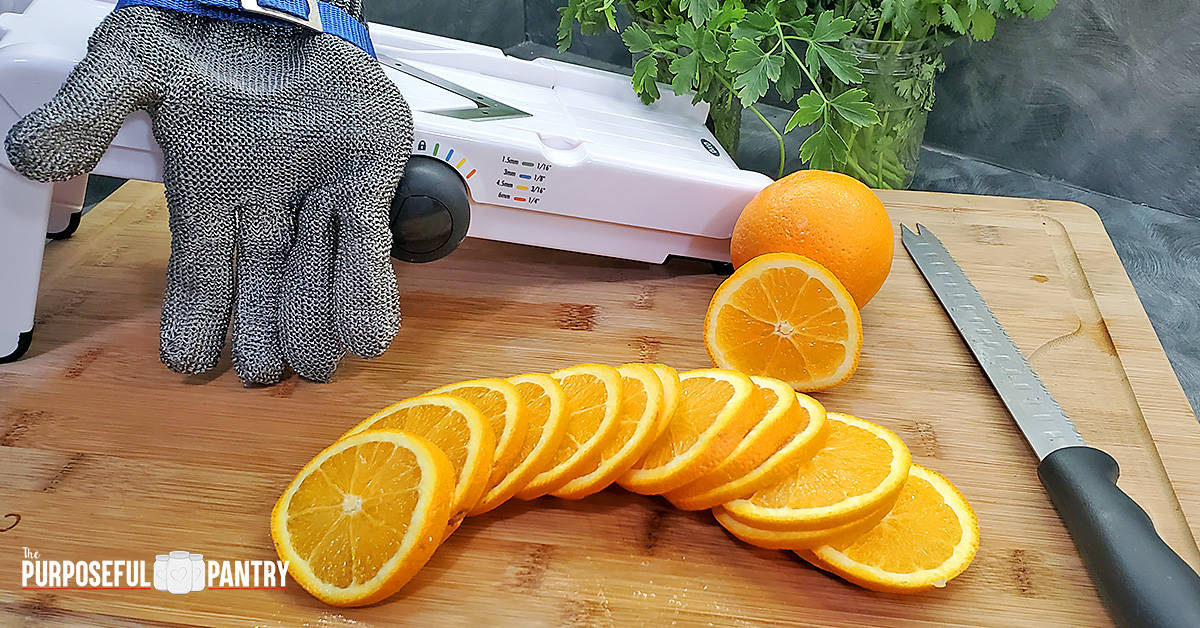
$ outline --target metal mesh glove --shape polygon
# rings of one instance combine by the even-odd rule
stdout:
[[[388,209],[413,145],[411,112],[398,89],[371,57],[347,41],[294,26],[235,23],[136,5],[115,11],[93,32],[86,54],[54,99],[18,122],[7,134],[6,150],[15,169],[39,182],[64,180],[92,170],[130,112],[147,110],[165,159],[164,178],[172,238],[161,323],[161,359],[171,369],[185,374],[211,370],[219,359],[232,315],[233,366],[244,383],[278,383],[288,366],[306,379],[328,381],[346,350],[370,358],[384,352],[399,329],[399,298],[389,253]],[[361,20],[361,0],[342,0],[338,5]]]

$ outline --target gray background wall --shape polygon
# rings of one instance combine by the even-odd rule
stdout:
[[[1004,165],[1062,179],[1082,187],[1183,214],[1200,217],[1200,4],[1191,0],[1062,0],[1046,20],[1003,23],[990,43],[954,47],[947,56],[948,69],[938,82],[939,107],[934,109],[927,133],[928,143]]]

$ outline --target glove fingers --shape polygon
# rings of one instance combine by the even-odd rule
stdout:
[[[297,374],[312,381],[328,382],[345,352],[335,330],[333,286],[335,240],[337,236],[334,218],[321,192],[316,192],[304,202],[297,219],[295,244],[286,260],[280,318],[281,348],[286,361]]]
[[[284,372],[284,360],[280,337],[280,320],[286,259],[293,242],[293,212],[278,204],[262,203],[243,208],[239,213],[237,240],[235,313],[233,327],[232,357],[235,371],[243,382],[249,384],[274,384],[282,380]]]
[[[130,113],[156,100],[154,70],[134,52],[140,44],[142,31],[123,10],[110,15],[97,29],[90,40],[88,53],[69,75],[56,96],[46,104],[19,120],[8,132],[5,144],[9,160],[17,171],[32,179],[42,181],[61,181],[92,171]]]
[[[339,338],[348,349],[361,357],[372,358],[385,352],[400,328],[399,296],[395,272],[391,263],[392,237],[389,226],[389,209],[396,185],[380,180],[372,181],[368,177],[352,185],[344,184],[338,190],[342,193],[336,198],[339,233],[334,280],[335,308]]]
[[[164,364],[176,372],[191,374],[203,372],[212,368],[218,361],[229,325],[233,296],[233,281],[236,219],[232,203],[203,204],[168,189],[167,194],[172,238],[163,305],[160,334],[160,356]]]

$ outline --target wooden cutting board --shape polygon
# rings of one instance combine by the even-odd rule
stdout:
[[[901,434],[918,460],[955,480],[979,513],[983,543],[974,565],[945,589],[912,596],[873,594],[827,576],[787,553],[750,548],[724,533],[706,512],[676,512],[665,501],[611,490],[577,503],[551,499],[511,504],[465,523],[400,594],[371,608],[341,610],[323,606],[293,584],[285,590],[211,590],[179,596],[153,590],[21,590],[19,574],[23,546],[58,560],[138,559],[181,548],[220,560],[273,560],[267,516],[281,489],[302,464],[359,419],[391,402],[458,379],[554,369],[578,362],[663,361],[684,370],[709,365],[699,338],[706,304],[720,280],[705,264],[683,261],[657,266],[471,239],[449,259],[422,266],[398,265],[406,325],[390,351],[378,361],[347,360],[330,386],[290,380],[273,388],[244,389],[225,361],[215,373],[190,378],[172,374],[158,363],[158,311],[169,241],[161,186],[132,182],[88,215],[75,238],[48,246],[33,346],[25,360],[0,367],[0,478],[0,561],[0,623],[103,624],[135,620],[205,624],[357,626],[361,623],[555,625],[911,625],[1100,625],[1107,621],[1078,556],[1036,478],[1035,458],[898,241],[891,279],[864,311],[865,347],[859,371],[847,385],[817,396],[827,407],[878,421]],[[881,193],[894,220],[928,225],[943,239],[1088,441],[1114,454],[1124,470],[1120,484],[1150,513],[1165,539],[1194,566],[1200,566],[1196,540],[1200,522],[1200,429],[1096,213],[1072,203],[906,192]]]

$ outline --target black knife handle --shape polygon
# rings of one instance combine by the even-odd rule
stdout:
[[[1115,460],[1105,452],[1089,447],[1068,447],[1052,452],[1038,465],[1039,476],[1071,536],[1112,619],[1118,626],[1200,628],[1200,576],[1165,543],[1157,533],[1148,515],[1115,484],[1120,470]]]

